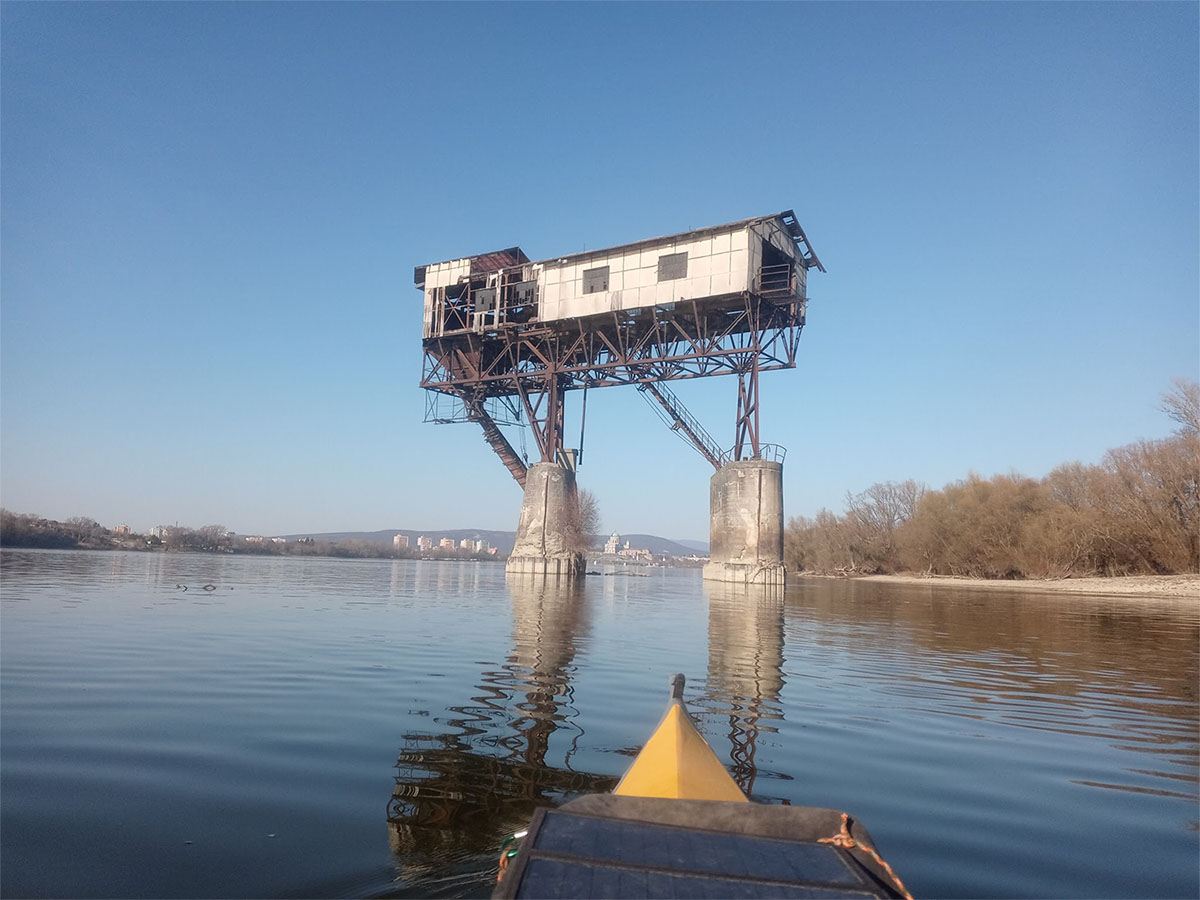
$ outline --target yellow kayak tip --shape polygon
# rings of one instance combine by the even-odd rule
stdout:
[[[690,719],[683,701],[684,675],[672,675],[670,702],[663,719],[614,790],[613,795],[658,798],[708,800],[747,803],[747,799]]]

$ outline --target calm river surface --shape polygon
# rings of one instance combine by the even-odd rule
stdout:
[[[612,785],[663,713],[670,672],[686,672],[688,701],[710,743],[756,800],[845,808],[863,819],[887,858],[917,897],[1197,897],[1198,603],[969,591],[872,583],[802,581],[775,600],[706,587],[696,571],[649,570],[651,577],[590,577],[575,591],[506,583],[501,565],[7,550],[0,557],[0,891],[6,897],[128,897],[487,896],[502,837],[524,825],[534,807]]]

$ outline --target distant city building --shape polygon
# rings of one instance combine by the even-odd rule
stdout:
[[[445,549],[451,549],[451,550],[455,548],[455,543],[453,539],[448,537],[443,537],[440,542],[440,548]]]
[[[427,551],[432,549],[433,545],[433,538],[422,535],[418,537],[417,542],[418,549],[422,551]]]
[[[265,539],[263,536],[246,536],[245,541],[249,543],[263,543]]]
[[[168,526],[158,525],[153,527],[149,531],[149,535],[158,538],[164,538],[167,536]]]
[[[282,537],[275,537],[270,539],[272,542],[278,544],[282,544],[287,542],[287,539]]]
[[[474,549],[474,542],[470,539],[464,538],[459,541],[459,549],[468,550]]]
[[[607,541],[604,548],[604,553],[608,555],[613,555],[617,553],[618,547],[620,542],[620,538],[618,534],[614,532]]]
[[[474,551],[480,553],[489,552],[490,549],[488,541],[481,539],[474,540],[473,547]]]
[[[393,545],[394,549],[407,549],[409,545],[409,540],[408,536],[400,534],[396,534],[393,539]]]
[[[115,535],[127,535],[131,534],[131,527],[127,524],[117,524],[112,530]]]

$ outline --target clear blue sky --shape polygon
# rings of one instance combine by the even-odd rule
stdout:
[[[1195,3],[799,4],[536,4],[6,3],[0,6],[1,502],[11,510],[135,525],[220,523],[241,533],[515,526],[521,493],[473,425],[425,426],[420,378],[420,295],[411,284],[414,265],[518,244],[536,259],[794,208],[829,273],[810,277],[811,302],[797,369],[763,376],[763,439],[786,445],[785,511],[807,516],[879,481],[915,478],[937,488],[970,472],[1044,474],[1063,461],[1097,462],[1110,447],[1171,432],[1157,400],[1174,376],[1198,377],[1198,7]],[[662,426],[632,388],[591,392],[583,483],[598,495],[606,528],[706,540],[709,466]],[[720,378],[683,383],[677,391],[723,443],[732,444],[736,382]],[[577,428],[578,402],[568,409],[568,433]]]

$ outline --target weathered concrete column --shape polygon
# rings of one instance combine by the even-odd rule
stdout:
[[[729,462],[716,472],[710,481],[710,562],[702,569],[705,580],[741,584],[784,585],[785,575],[783,560],[783,530],[782,463],[758,459]]]
[[[555,463],[539,462],[529,467],[526,474],[525,491],[514,547],[506,565],[506,573],[518,575],[551,576],[572,578],[584,575],[585,567],[582,553],[574,547],[578,530],[578,507],[574,472]]]

